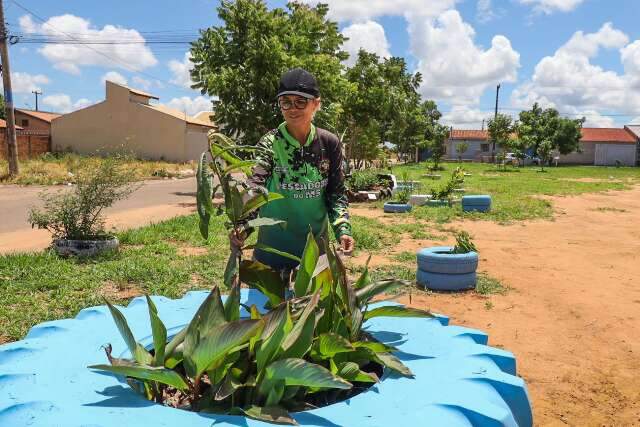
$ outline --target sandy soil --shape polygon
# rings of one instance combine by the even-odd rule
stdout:
[[[451,225],[469,231],[475,238],[481,257],[479,268],[511,288],[507,294],[483,297],[474,293],[413,295],[411,304],[450,316],[452,323],[486,331],[490,336],[490,345],[507,349],[517,356],[519,374],[526,380],[533,404],[535,424],[541,426],[640,426],[640,282],[640,186],[628,191],[552,198],[556,212],[554,221],[534,221],[508,226],[482,221],[458,223]],[[434,242],[405,239],[393,252],[417,250]],[[372,215],[366,207],[352,209],[354,214]]]

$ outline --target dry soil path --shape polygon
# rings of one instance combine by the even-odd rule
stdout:
[[[195,196],[196,186],[195,177],[175,180],[150,180],[143,183],[142,187],[125,200],[119,202],[105,212],[107,219],[107,227],[114,227],[118,229],[141,226],[171,218],[175,216],[188,214],[195,210]],[[31,186],[1,185],[0,190],[0,253],[34,251],[46,248],[49,244],[51,239],[50,234],[45,230],[31,229],[27,221],[30,207],[39,204],[38,194],[44,190],[54,191],[66,188],[59,186],[51,187]]]
[[[453,226],[469,231],[475,238],[481,257],[479,268],[512,288],[505,296],[495,295],[488,299],[473,293],[457,294],[424,294],[411,298],[414,305],[449,315],[452,323],[480,329],[490,333],[490,344],[512,351],[517,357],[519,374],[526,380],[533,403],[535,423],[541,426],[640,426],[640,186],[634,190],[552,198],[556,212],[554,221],[534,221],[505,226],[482,221],[458,223]],[[415,250],[433,243],[426,241],[406,240],[394,250]]]

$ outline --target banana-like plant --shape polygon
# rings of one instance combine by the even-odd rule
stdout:
[[[262,226],[284,225],[284,221],[276,220],[269,218],[256,218],[256,213],[262,206],[271,201],[283,198],[281,194],[266,192],[259,192],[255,194],[246,187],[243,182],[235,179],[232,174],[242,172],[249,177],[254,161],[241,159],[234,153],[260,149],[255,147],[238,146],[229,138],[223,134],[211,131],[208,136],[211,161],[207,162],[207,152],[201,155],[196,175],[197,189],[196,197],[200,231],[204,239],[208,238],[210,218],[214,213],[218,215],[225,214],[227,218],[225,225],[229,232],[238,235],[246,228],[256,229]],[[231,292],[225,307],[227,311],[234,312],[233,307],[239,306],[240,296],[240,284],[238,278],[238,268],[242,259],[242,252],[238,250],[232,250],[229,256],[224,273],[224,283]],[[217,210],[214,206],[212,200],[218,189],[221,189],[224,196],[224,206],[220,205]],[[218,182],[214,186],[214,179]]]
[[[431,192],[434,200],[446,200],[450,198],[452,193],[455,188],[457,188],[464,183],[464,169],[458,165],[452,173],[450,180],[440,189],[432,188]]]

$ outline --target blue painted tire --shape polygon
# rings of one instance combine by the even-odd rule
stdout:
[[[445,200],[430,200],[427,202],[427,206],[432,207],[447,207],[450,205],[449,201]]]
[[[491,205],[491,196],[489,195],[468,195],[462,197],[462,203],[468,205],[478,205],[482,206]]]
[[[435,247],[424,248],[417,252],[417,264],[419,269],[426,272],[449,274],[462,274],[475,272],[478,265],[478,256],[477,252],[471,252],[463,254],[452,254],[453,247],[449,246],[439,246]]]
[[[293,414],[301,426],[357,426],[428,425],[455,427],[483,426],[532,427],[532,413],[526,385],[516,374],[516,362],[512,353],[487,346],[487,335],[480,331],[448,325],[448,318],[440,316],[432,319],[398,318],[373,318],[366,323],[367,330],[379,340],[400,349],[396,354],[415,374],[415,379],[401,377],[385,372],[379,384],[349,400],[311,411]],[[111,342],[115,356],[129,356],[106,306],[83,309],[75,318],[43,323],[32,328],[25,339],[0,346],[0,425],[16,427],[28,425],[36,427],[83,426],[117,427],[135,425],[208,427],[212,425],[221,426],[274,427],[268,424],[241,417],[189,412],[166,407],[148,401],[129,388],[120,377],[86,369],[88,365],[107,362],[102,345]],[[185,326],[208,292],[189,292],[181,299],[173,300],[163,297],[152,297],[171,336]],[[152,344],[146,301],[136,297],[123,311],[137,340],[146,346]],[[265,298],[256,292],[242,290],[243,303],[264,304]]]
[[[404,213],[409,212],[412,210],[412,206],[409,204],[399,203],[395,203],[387,202],[386,204],[385,202],[383,209],[385,213]]]
[[[416,280],[418,284],[432,290],[445,291],[460,291],[475,288],[477,280],[476,272],[461,274],[454,274],[434,273],[423,271],[418,269],[416,277]]]
[[[462,208],[463,212],[488,212],[492,209],[490,205],[484,206],[470,205],[472,206],[466,205],[462,205]]]

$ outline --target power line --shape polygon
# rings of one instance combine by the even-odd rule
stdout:
[[[106,58],[110,61],[119,65],[131,72],[138,73],[162,82],[180,89],[186,92],[186,89],[182,86],[173,83],[157,77],[144,71],[138,70],[121,61],[110,56],[98,50],[93,48],[89,45],[83,44],[81,40],[76,39],[68,33],[65,32],[58,29],[49,23],[42,17],[22,5],[15,0],[9,0],[18,7],[31,15],[45,25],[77,42],[77,43],[90,50]]]

